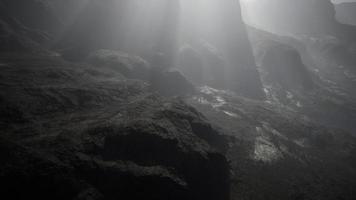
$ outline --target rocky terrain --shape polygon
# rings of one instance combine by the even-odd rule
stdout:
[[[231,199],[353,199],[355,195],[354,190],[356,182],[354,178],[355,174],[355,138],[345,131],[327,128],[316,124],[311,120],[290,107],[286,108],[268,101],[264,102],[252,100],[237,96],[230,92],[218,90],[204,86],[197,95],[187,100],[207,117],[213,125],[219,127],[219,132],[229,136],[229,146],[226,156],[230,160],[233,173],[232,180]]]
[[[0,176],[1,192],[5,199],[63,199],[92,200],[131,199],[172,200],[185,199],[224,200],[251,199],[255,200],[280,199],[311,199],[316,200],[355,199],[356,176],[355,101],[355,60],[350,40],[336,34],[305,34],[279,35],[243,25],[240,13],[233,10],[233,4],[222,4],[219,27],[210,24],[200,28],[208,32],[199,34],[211,40],[226,33],[222,39],[211,42],[194,38],[190,32],[182,33],[187,41],[194,41],[178,49],[179,41],[172,40],[178,16],[172,15],[178,9],[175,3],[165,5],[171,12],[158,13],[156,17],[164,15],[163,27],[170,27],[157,38],[157,33],[149,32],[145,46],[138,37],[146,34],[142,26],[130,26],[122,16],[135,17],[134,12],[125,12],[124,5],[130,5],[130,11],[140,10],[146,5],[133,1],[106,0],[101,3],[97,1],[17,0],[0,0]],[[151,21],[155,31],[163,29],[158,21]],[[146,15],[139,16],[132,21],[137,25]],[[184,2],[179,9],[184,9],[190,2]],[[171,58],[175,53],[178,58],[176,62]],[[155,46],[156,39],[163,39]],[[187,12],[191,18],[195,12]]]
[[[351,55],[346,52],[347,47],[334,37],[328,38],[320,38],[316,40],[306,37],[296,37],[280,36],[250,27],[249,33],[264,87],[268,101],[276,103],[290,108],[306,115],[307,117],[324,126],[346,130],[353,134],[355,133],[354,122],[356,118],[354,114],[356,106],[355,103],[355,74],[354,67],[356,63]],[[340,53],[340,49],[344,49],[343,53]],[[342,58],[337,58],[342,54]]]
[[[1,54],[1,156],[2,164],[0,168],[2,191],[11,199],[35,198],[42,199],[112,199],[123,198],[138,199],[142,198],[153,199],[228,199],[229,189],[229,166],[222,152],[226,142],[201,114],[181,100],[173,98],[165,98],[150,92],[148,85],[144,82],[125,78],[119,72],[103,66],[99,69],[88,65],[71,64],[57,57],[22,54],[8,55]]]

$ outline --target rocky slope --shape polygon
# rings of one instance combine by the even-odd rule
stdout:
[[[0,41],[1,45],[0,62],[0,125],[1,129],[0,144],[0,159],[2,164],[0,170],[1,193],[9,199],[120,199],[229,199],[230,181],[230,168],[223,153],[226,142],[201,114],[181,100],[171,97],[164,97],[156,93],[170,96],[180,91],[184,94],[195,91],[193,87],[179,72],[168,70],[153,70],[144,59],[122,53],[106,50],[95,51],[82,64],[69,62],[62,59],[59,54],[50,50],[48,45],[54,42],[56,34],[48,25],[56,25],[55,18],[41,16],[53,16],[45,2],[33,1],[0,1],[1,16]],[[17,11],[15,3],[28,5]],[[27,18],[26,15],[33,12],[38,14]]]
[[[230,136],[227,156],[231,163],[233,173],[231,199],[322,199],[355,199],[354,189],[356,185],[355,178],[356,174],[355,161],[356,139],[343,131],[327,128],[317,125],[311,120],[300,112],[289,107],[282,107],[269,101],[264,102],[256,101],[237,96],[233,93],[206,87],[202,87],[197,95],[187,100],[206,116],[215,126],[219,127],[219,131]]]
[[[26,54],[1,54],[1,76],[0,80],[1,94],[1,140],[0,144],[1,154],[0,180],[2,193],[12,199],[34,198],[39,199],[114,199],[122,198],[139,199],[229,199],[229,166],[223,154],[219,153],[226,144],[223,137],[218,134],[202,115],[179,99],[165,98],[150,92],[147,84],[141,81],[126,78],[118,72],[109,68],[95,68],[90,65],[71,64],[57,57]]]
[[[172,199],[206,199],[210,200],[239,199],[355,199],[356,175],[356,141],[353,136],[355,129],[354,62],[350,45],[336,36],[309,35],[305,37],[297,34],[292,37],[278,36],[260,30],[248,29],[258,67],[257,71],[244,26],[239,27],[218,23],[226,36],[225,47],[221,49],[204,40],[197,47],[192,45],[184,55],[187,67],[201,62],[213,69],[215,77],[211,84],[220,89],[215,89],[208,86],[196,87],[182,73],[169,67],[163,53],[154,51],[148,46],[157,41],[149,36],[151,43],[146,47],[140,46],[140,40],[135,40],[131,49],[126,47],[124,38],[118,38],[117,21],[111,21],[129,10],[119,12],[112,2],[125,4],[129,1],[106,0],[102,5],[95,0],[85,8],[74,24],[66,22],[69,28],[62,39],[49,25],[65,22],[60,10],[54,14],[47,11],[61,6],[73,5],[74,1],[26,1],[27,9],[16,9],[23,1],[0,0],[0,11],[11,10],[15,13],[0,12],[0,175],[1,193],[11,199]],[[233,92],[226,89],[222,67],[226,65],[226,51],[241,74],[229,74],[237,81],[243,82],[243,87]],[[223,3],[222,18],[237,17],[231,23],[242,24],[236,5]],[[130,38],[146,34],[136,25],[127,30],[135,30]],[[39,12],[32,18],[24,19],[29,10]],[[129,54],[135,51],[149,60]],[[129,52],[114,51],[119,47]],[[34,20],[41,23],[33,25]],[[139,23],[141,16],[134,24]],[[50,16],[42,19],[42,15]]]
[[[296,37],[290,37],[277,35],[253,28],[249,28],[249,33],[250,37],[265,89],[269,101],[289,107],[299,112],[304,114],[316,122],[326,126],[347,130],[354,134],[355,130],[354,123],[356,117],[354,113],[356,107],[355,102],[355,74],[353,57],[344,51],[340,52],[340,49],[345,49],[341,42],[334,38],[320,38]]]

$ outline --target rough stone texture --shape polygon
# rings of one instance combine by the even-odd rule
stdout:
[[[17,0],[13,1],[2,0],[0,3],[0,51],[14,51],[45,53],[45,49],[43,45],[47,45],[50,41],[51,38],[55,33],[54,27],[59,28],[60,24],[47,8],[43,2],[30,0],[28,1]]]
[[[352,135],[355,131],[354,121],[355,117],[354,111],[356,107],[354,89],[355,91],[353,59],[350,55],[340,49],[344,49],[339,40],[333,37],[318,37],[307,39],[275,35],[259,29],[249,28],[249,33],[257,63],[260,69],[262,80],[268,101],[284,105],[304,114],[314,121],[324,126],[348,130]],[[269,60],[274,62],[269,63],[270,67],[277,69],[285,57],[283,52],[286,50],[294,52],[293,55],[299,54],[301,59],[293,63],[288,61],[284,64],[286,68],[301,66],[304,75],[299,77],[299,86],[304,85],[309,86],[303,90],[293,87],[286,87],[275,82],[282,80],[285,76],[270,77],[271,72],[269,72],[265,62],[267,52],[272,48],[279,52],[277,58]],[[298,72],[292,75],[284,81],[290,82],[297,79]],[[291,72],[292,68],[287,71]],[[297,66],[292,64],[298,64]]]
[[[128,79],[110,66],[95,67],[85,64],[81,65],[68,63],[60,58],[27,54],[15,55],[1,54],[0,100],[1,104],[0,126],[2,130],[0,146],[1,150],[0,183],[7,186],[1,188],[2,194],[9,194],[12,199],[34,198],[39,199],[116,199],[120,198],[139,199],[229,199],[229,166],[222,152],[226,142],[208,123],[206,119],[193,108],[178,99],[167,99],[150,93],[148,85],[141,81]]]
[[[99,51],[92,52],[87,59],[87,61],[95,66],[100,67],[108,67],[114,70],[116,70],[123,75],[128,78],[134,78],[144,80],[150,80],[151,70],[149,63],[143,59],[138,56],[131,56],[127,54],[114,51],[110,50],[97,50]]]
[[[202,87],[198,94],[189,98],[189,102],[209,119],[213,125],[219,127],[219,132],[228,135],[228,144],[227,156],[231,163],[233,175],[232,180],[231,199],[254,199],[258,200],[273,199],[279,200],[286,199],[346,199],[350,200],[355,198],[356,175],[355,160],[356,139],[346,132],[328,128],[318,125],[304,115],[304,111],[295,111],[292,106],[278,104],[271,101],[265,102],[252,100],[237,96],[230,92],[206,87]]]
[[[6,15],[10,16],[25,26],[32,29],[39,30],[49,33],[53,33],[57,31],[57,29],[61,27],[60,21],[54,16],[53,12],[49,6],[48,1],[34,0],[1,0],[0,2],[2,15]]]
[[[303,63],[299,52],[295,49],[286,45],[279,43],[275,42],[271,42],[270,46],[266,48],[264,55],[262,59],[262,68],[265,68],[269,80],[278,84],[282,87],[286,89],[312,89],[313,83],[310,73],[307,68]]]

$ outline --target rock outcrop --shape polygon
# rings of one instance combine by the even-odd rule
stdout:
[[[31,29],[38,30],[45,32],[49,34],[54,33],[61,27],[61,24],[57,17],[53,14],[53,10],[49,6],[48,1],[24,0],[0,0],[1,12],[2,16],[6,15],[11,18],[17,21],[27,27]]]
[[[356,174],[356,141],[354,137],[356,116],[355,75],[351,70],[354,62],[351,28],[337,23],[332,16],[333,10],[328,1],[312,0],[270,0],[287,7],[288,14],[268,11],[281,22],[272,28],[292,33],[293,37],[280,36],[257,30],[249,30],[253,47],[248,39],[237,1],[205,0],[180,0],[182,7],[178,8],[178,1],[156,0],[92,0],[0,0],[0,194],[9,199],[45,199],[110,200],[114,199],[183,200],[275,199],[279,200],[294,199],[355,200]],[[182,73],[174,68],[178,47],[176,34],[182,34],[181,41],[192,46],[183,54]],[[196,22],[184,28],[184,17]],[[56,31],[64,22],[67,31]],[[178,17],[178,10],[191,9]],[[76,12],[80,2],[87,2],[84,6]],[[195,87],[194,82],[209,86]],[[202,83],[200,81],[201,67],[203,71]],[[74,10],[65,10],[72,5]],[[284,23],[288,19],[292,24]]]
[[[105,50],[104,49],[93,52],[88,56],[87,61],[97,67],[105,67],[110,68],[117,71],[121,74],[128,78],[138,79],[143,80],[149,80],[151,75],[151,68],[148,62],[138,56],[133,56],[120,52],[109,50]]]
[[[337,198],[350,200],[355,198],[354,189],[356,185],[355,155],[354,157],[356,138],[342,131],[328,128],[316,124],[310,119],[305,117],[304,112],[295,112],[291,106],[286,109],[274,103],[251,100],[237,96],[232,93],[207,87],[202,87],[199,93],[188,100],[194,107],[205,115],[213,124],[220,128],[220,132],[229,135],[229,146],[227,152],[227,156],[231,162],[233,175],[232,180],[231,199],[255,199],[259,200],[270,199],[280,200],[285,199],[319,199],[332,200]]]
[[[347,2],[343,3],[335,4],[336,18],[340,23],[347,24],[351,25],[356,26],[356,3],[354,2]]]
[[[0,50],[10,52],[23,51],[30,52],[45,53],[45,48],[53,39],[61,25],[57,18],[53,15],[51,10],[44,1],[24,0],[16,0],[12,1],[6,0],[0,0]]]
[[[128,79],[118,70],[109,65],[94,68],[87,64],[72,64],[58,58],[26,54],[12,56],[1,54],[0,126],[2,131],[0,142],[1,155],[0,178],[2,193],[11,199],[35,198],[40,199],[143,199],[229,199],[229,166],[223,154],[226,142],[199,112],[179,99],[164,98],[149,92],[149,87],[144,81]],[[123,55],[121,63],[130,69],[127,58]]]
[[[251,40],[255,55],[261,74],[262,80],[268,101],[290,107],[308,116],[311,120],[324,126],[346,130],[352,133],[355,131],[353,124],[355,117],[353,110],[356,108],[354,101],[355,97],[354,92],[355,88],[353,70],[353,59],[339,40],[333,37],[317,37],[308,39],[308,37],[303,39],[296,37],[281,36],[253,28],[249,28],[249,35]],[[293,75],[288,73],[294,71]]]
[[[286,89],[305,89],[307,90],[313,88],[313,82],[310,73],[307,68],[304,64],[298,51],[292,47],[276,42],[270,42],[269,47],[266,47],[264,55],[262,59],[262,63],[261,67],[265,69],[269,80],[278,84],[282,87]]]
[[[105,67],[118,72],[123,75],[127,78],[140,80],[150,84],[151,91],[160,93],[161,95],[170,96],[185,95],[194,93],[195,89],[194,85],[179,71],[176,69],[167,67],[167,65],[160,66],[159,62],[160,63],[165,63],[165,58],[157,58],[155,67],[153,66],[139,56],[133,56],[120,52],[109,50],[99,50],[90,54],[88,58],[87,57],[87,62],[92,64],[98,68]],[[157,61],[160,59],[164,59],[164,61]]]
[[[355,36],[356,30],[354,27],[341,24],[335,19],[335,9],[333,4],[328,0],[312,0],[314,1],[304,0],[297,1],[289,0],[273,0],[271,1],[264,0],[260,1],[244,1],[245,18],[245,22],[260,29],[279,34],[287,35],[296,34],[319,35],[330,35],[341,38],[346,41],[350,42],[355,42]]]
[[[214,77],[216,74],[217,78],[211,78],[215,84],[234,91],[250,98],[259,99],[263,99],[264,95],[251,48],[247,35],[245,25],[242,20],[241,11],[239,2],[235,1],[200,0],[195,2],[187,1],[182,1],[182,9],[184,13],[182,21],[182,38],[184,39],[196,49],[201,49],[203,44],[200,43],[212,44],[222,55],[224,62],[217,66],[213,67],[221,73],[211,73],[211,63],[207,63],[206,70]],[[207,52],[203,50],[199,52],[202,56]],[[225,79],[225,83],[221,85],[222,79]],[[194,10],[200,7],[207,9]]]

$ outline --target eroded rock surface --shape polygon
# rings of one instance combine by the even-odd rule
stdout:
[[[115,199],[119,198],[140,199],[229,199],[229,166],[222,152],[226,142],[198,111],[178,99],[169,99],[150,93],[148,84],[139,80],[128,79],[117,70],[105,65],[99,68],[84,64],[71,64],[57,57],[46,57],[26,54],[19,59],[18,55],[1,55],[1,127],[2,131],[0,144],[1,152],[0,183],[5,186],[0,189],[12,199],[36,198],[41,199]]]

